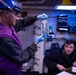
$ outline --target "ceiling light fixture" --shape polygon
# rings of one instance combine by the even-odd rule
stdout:
[[[76,10],[76,6],[72,5],[58,5],[54,7],[56,8],[54,9],[61,10]]]

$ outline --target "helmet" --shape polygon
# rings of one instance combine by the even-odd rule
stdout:
[[[21,7],[22,7],[21,3],[17,3],[17,1],[15,0],[0,0],[0,10],[8,9],[13,10],[20,12],[21,12]]]

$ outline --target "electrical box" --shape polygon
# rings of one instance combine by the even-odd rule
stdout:
[[[75,15],[71,17],[70,15],[68,18],[69,31],[67,32],[72,33],[76,33],[76,19]]]
[[[57,17],[57,30],[61,32],[62,31],[68,31],[68,28],[69,26],[67,22],[68,18],[68,16],[61,16],[61,15]]]
[[[76,26],[69,26],[69,32],[72,33],[76,33]]]

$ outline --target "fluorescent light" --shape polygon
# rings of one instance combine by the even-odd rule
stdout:
[[[56,8],[54,9],[63,10],[76,10],[76,6],[71,5],[73,6],[69,5],[59,5],[54,7]]]

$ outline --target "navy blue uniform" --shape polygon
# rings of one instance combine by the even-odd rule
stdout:
[[[76,60],[76,50],[72,51],[74,52],[68,56],[63,53],[63,49],[62,48],[60,49],[52,49],[50,50],[49,48],[50,52],[46,53],[45,57],[44,58],[44,62],[46,66],[47,64],[48,70],[49,75],[55,75],[61,71],[55,66],[58,64],[62,65],[66,68],[68,68],[72,67],[73,62],[75,62]]]

